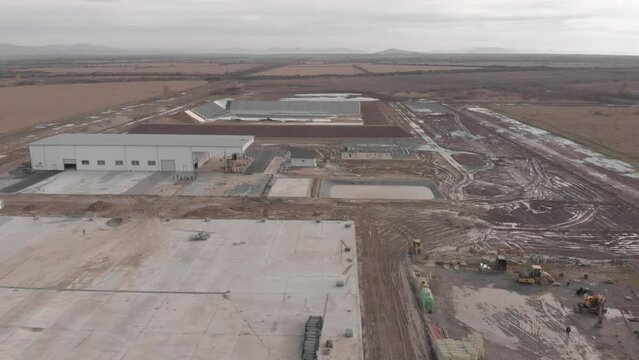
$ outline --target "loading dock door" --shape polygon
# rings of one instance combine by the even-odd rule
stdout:
[[[66,170],[73,170],[77,169],[76,163],[76,159],[63,159],[63,163],[65,171]]]
[[[168,171],[175,172],[175,161],[173,160],[161,160],[161,170],[164,171]]]

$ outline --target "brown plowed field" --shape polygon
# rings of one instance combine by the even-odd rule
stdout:
[[[195,135],[199,134],[204,135],[253,135],[257,137],[280,138],[293,137],[300,138],[355,138],[359,137],[366,138],[374,137],[381,138],[410,137],[410,135],[400,128],[395,126],[383,125],[373,125],[369,126],[353,125],[260,125],[248,124],[244,125],[240,124],[236,125],[192,125],[170,124],[144,124],[131,129],[128,133],[139,134],[191,134]]]
[[[470,70],[477,69],[476,67],[458,66],[448,66],[444,65],[440,66],[420,65],[389,64],[368,64],[356,64],[367,71],[373,73],[385,73],[406,72],[439,71],[462,70]]]
[[[635,107],[553,106],[528,105],[524,106],[510,105],[495,105],[490,107],[497,111],[521,121],[534,125],[587,145],[604,153],[639,164],[639,147],[636,140],[639,136],[639,108]]]
[[[323,64],[319,65],[289,65],[272,69],[254,74],[257,76],[308,76],[331,75],[351,75],[364,73],[350,64]]]
[[[228,64],[206,63],[133,63],[111,64],[108,63],[104,64],[85,66],[67,66],[22,69],[22,71],[35,71],[53,74],[129,74],[143,73],[148,74],[154,73],[159,74],[170,74],[174,73],[187,74],[219,74],[236,72],[250,69],[258,65],[255,64]]]
[[[205,81],[150,81],[146,82],[134,82],[58,85],[45,85],[6,87],[0,87],[0,125],[1,123],[0,133],[8,133],[46,123],[52,123],[64,118],[110,107],[143,100],[163,95],[167,92],[181,91],[204,85]]]

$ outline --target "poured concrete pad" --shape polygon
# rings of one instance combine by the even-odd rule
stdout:
[[[385,199],[408,200],[421,200],[442,199],[443,197],[436,187],[432,182],[425,180],[414,181],[394,180],[380,180],[354,179],[350,180],[340,179],[322,181],[320,189],[320,197],[325,198],[364,199]]]
[[[259,173],[257,174],[245,174],[212,172],[200,172],[195,180],[190,184],[180,191],[179,195],[190,196],[236,196],[257,197],[261,196],[267,184],[268,180],[267,175]]]
[[[432,191],[424,186],[392,185],[333,185],[329,192],[329,197],[334,198],[367,199],[398,199],[421,200],[427,200],[435,198]]]
[[[58,194],[118,194],[123,193],[132,188],[155,173],[153,172],[108,171],[64,171],[31,186],[20,192],[27,193]]]
[[[345,227],[346,222],[226,220],[174,220],[168,223],[153,219],[127,221],[114,228],[107,225],[108,219],[93,219],[0,217],[0,359],[300,359],[305,322],[310,315],[325,315],[323,338],[336,342],[330,359],[362,359],[362,349],[354,227]],[[198,231],[209,232],[210,238],[204,241],[189,241],[188,237]],[[354,338],[344,338],[344,328],[353,328]],[[341,239],[352,248],[351,252],[342,252]],[[345,287],[334,286],[338,278],[345,281]]]
[[[283,178],[281,177],[276,179],[274,184],[269,192],[268,197],[307,197],[309,192],[309,188],[311,183],[311,178]]]

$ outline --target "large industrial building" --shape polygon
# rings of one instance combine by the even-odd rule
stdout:
[[[62,170],[67,169],[90,170],[147,171],[166,171],[191,172],[213,157],[241,155],[254,142],[254,137],[246,135],[186,135],[126,134],[60,134],[31,143],[29,147],[32,170]]]
[[[246,100],[228,100],[211,102],[195,107],[187,113],[201,122],[219,120],[241,120],[254,121],[263,120],[288,121],[330,121],[336,118],[343,118],[361,121],[361,106],[359,101],[268,101]]]

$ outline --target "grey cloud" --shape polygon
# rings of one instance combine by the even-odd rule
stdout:
[[[145,46],[182,49],[202,47],[206,50],[237,46],[257,48],[278,47],[327,47],[338,46],[376,50],[392,47],[401,47],[417,50],[438,50],[482,46],[519,48],[524,44],[528,49],[541,51],[626,52],[639,52],[639,6],[632,0],[581,0],[578,7],[570,0],[467,0],[447,1],[425,0],[401,0],[397,1],[367,0],[309,2],[293,0],[262,1],[258,0],[180,0],[24,0],[0,6],[0,42],[17,43],[27,45],[51,42],[88,43],[125,47]]]

